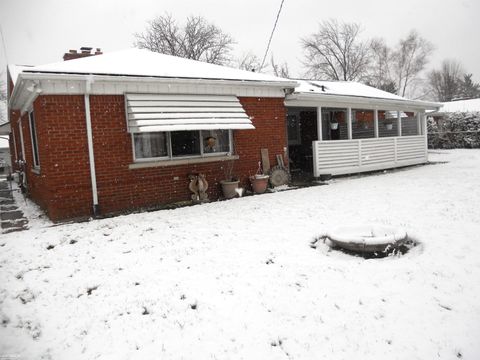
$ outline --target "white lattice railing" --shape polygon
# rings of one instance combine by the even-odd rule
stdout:
[[[339,175],[344,174],[378,170],[417,164],[428,162],[427,155],[427,148],[426,137],[423,135],[416,136],[373,138],[352,140],[318,141],[313,141],[313,162],[314,176],[318,177],[323,174]]]

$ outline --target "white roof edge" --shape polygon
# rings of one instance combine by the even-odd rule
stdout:
[[[203,78],[162,77],[158,76],[115,75],[93,74],[73,74],[65,73],[43,72],[33,72],[29,71],[20,73],[19,78],[27,80],[56,80],[78,80],[108,81],[115,82],[115,81],[138,82],[168,82],[191,83],[199,82],[200,81],[204,83],[220,83],[251,86],[269,86],[285,88],[294,88],[298,86],[298,82],[287,79],[283,80],[249,80],[227,79]]]
[[[354,104],[376,103],[381,104],[404,105],[419,108],[437,110],[442,107],[441,103],[404,99],[392,99],[375,97],[344,95],[309,93],[294,93],[286,96],[286,101],[291,101],[300,100],[314,102],[324,101],[343,102],[350,102]]]

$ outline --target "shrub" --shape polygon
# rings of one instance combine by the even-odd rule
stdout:
[[[429,148],[441,148],[445,149],[458,148],[480,148],[480,112],[458,112],[445,115],[443,123],[439,125],[432,119],[430,117],[427,123],[428,133],[428,144]]]

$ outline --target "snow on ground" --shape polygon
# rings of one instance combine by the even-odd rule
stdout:
[[[22,359],[383,359],[480,359],[480,206],[480,150],[452,150],[429,155],[431,160],[449,162],[388,172],[384,174],[336,179],[328,185],[243,198],[180,209],[138,214],[88,222],[50,227],[48,222],[37,219],[28,231],[0,237],[0,355],[20,355]],[[332,251],[323,243],[316,250],[309,246],[311,241],[336,225],[374,222],[403,227],[422,244],[404,256],[367,260]]]

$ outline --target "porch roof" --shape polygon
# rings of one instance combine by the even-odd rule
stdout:
[[[438,110],[442,105],[440,103],[412,100],[380,90],[370,86],[355,82],[342,81],[297,80],[300,85],[295,90],[292,94],[286,96],[286,106],[345,106],[387,110]]]

